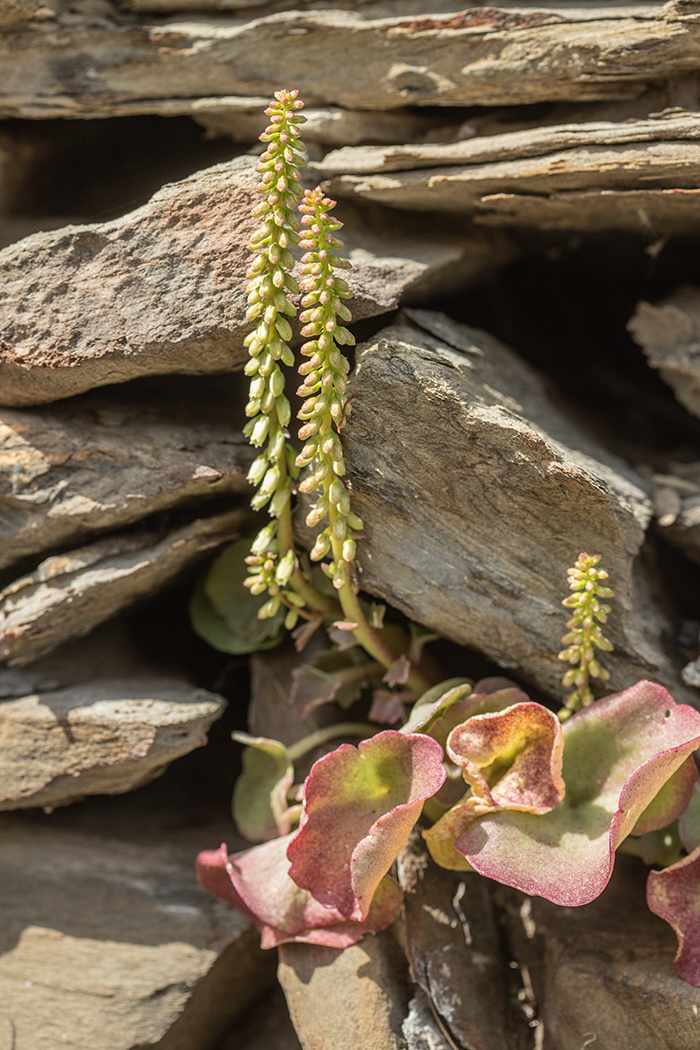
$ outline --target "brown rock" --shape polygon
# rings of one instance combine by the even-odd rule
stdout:
[[[608,631],[617,651],[604,661],[611,671],[613,691],[652,676],[674,688],[679,699],[687,694],[659,641],[669,626],[646,593],[648,582],[636,560],[652,510],[640,478],[573,425],[548,397],[535,372],[491,336],[425,311],[408,311],[418,327],[403,323],[387,329],[358,351],[358,365],[350,387],[355,398],[344,432],[354,505],[366,524],[366,540],[358,546],[361,585],[412,617],[460,643],[483,652],[504,668],[513,668],[552,695],[561,696],[562,663],[557,658],[566,618],[559,602],[566,591],[566,572],[582,550],[601,554],[617,595]]]
[[[253,452],[235,423],[244,419],[239,378],[164,378],[131,386],[127,391],[98,391],[39,411],[3,409],[0,418],[0,569],[30,555],[83,543],[91,534],[121,528],[149,515],[181,505],[205,505],[208,500],[249,492],[245,477]]]
[[[700,991],[681,980],[672,967],[677,945],[675,935],[669,926],[647,910],[644,890],[646,869],[629,858],[618,858],[616,871],[608,888],[594,903],[577,908],[558,907],[540,898],[529,898],[498,887],[495,898],[506,907],[512,941],[518,957],[531,974],[544,1031],[544,1050],[581,1050],[582,1045],[608,1050],[694,1050],[697,1044]]]
[[[160,775],[171,761],[205,744],[207,730],[224,709],[221,697],[173,678],[153,677],[122,680],[101,680],[0,703],[0,784],[0,811],[40,806],[48,809],[73,802],[90,794],[117,794],[132,790]]]
[[[694,415],[700,415],[700,366],[697,361],[700,348],[700,291],[687,285],[656,305],[641,301],[627,327],[633,338],[642,348],[650,365],[659,370],[662,377],[672,388],[679,401]]]
[[[291,1017],[303,1050],[356,1050],[359,1046],[379,1050],[401,1050],[404,1044],[401,1028],[409,995],[404,955],[388,929],[377,936],[366,936],[360,943],[342,950],[307,944],[285,944],[280,946],[278,976],[286,997]]]
[[[233,511],[210,518],[199,519],[163,537],[153,532],[136,532],[103,539],[81,549],[45,559],[35,572],[16,581],[0,592],[0,659],[12,664],[26,664],[50,652],[68,639],[85,634],[141,598],[152,595],[213,549],[238,537],[241,528],[248,519],[248,511]]]
[[[242,157],[163,188],[144,207],[111,222],[73,227],[33,236],[0,251],[0,399],[7,405],[19,406],[46,403],[107,384],[120,383],[139,376],[178,373],[194,375],[227,371],[245,362],[246,273],[250,259],[246,244],[259,220],[250,218],[258,178],[252,157]],[[377,238],[376,246],[370,244],[349,255],[355,266],[348,279],[355,294],[353,316],[357,320],[392,310],[407,291],[427,293],[426,280],[457,282],[477,277],[513,252],[501,243],[492,248],[481,234],[470,238],[440,229],[426,241],[422,231]],[[351,211],[345,233],[349,246],[354,241]]]
[[[414,833],[410,842],[399,858],[399,879],[405,892],[405,929],[406,947],[412,977],[432,1003],[449,1033],[457,1043],[479,1050],[510,1050],[505,1030],[506,1002],[505,961],[501,954],[499,936],[489,896],[489,881],[472,872],[447,872],[432,862],[418,834]],[[416,1017],[421,1010],[418,1003],[415,1008]]]
[[[113,810],[95,812],[94,828],[83,829],[85,810],[81,806],[60,818],[3,813],[0,852],[0,1032],[15,1050],[54,1050],[61,1045],[87,1050],[212,1050],[221,1035],[274,980],[274,956],[260,952],[258,934],[240,914],[204,893],[195,883],[193,860],[198,850],[220,841],[221,829],[203,821],[198,828],[184,830],[173,812],[155,811],[152,820],[145,797],[139,806],[124,808],[125,826],[121,828]]]

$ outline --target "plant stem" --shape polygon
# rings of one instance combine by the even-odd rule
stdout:
[[[287,753],[291,762],[297,761],[311,751],[331,740],[344,736],[353,736],[367,738],[376,735],[376,726],[365,723],[343,722],[323,727],[303,738],[295,744],[288,746]]]

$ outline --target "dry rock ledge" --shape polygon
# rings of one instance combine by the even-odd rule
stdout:
[[[200,514],[210,501],[245,494],[250,490],[245,477],[254,452],[234,422],[243,416],[238,379],[202,377],[198,380],[160,377],[157,381],[114,391],[101,390],[38,410],[0,409],[0,570],[31,555],[78,545],[95,535],[122,528],[159,512],[196,505]]]
[[[0,704],[0,784],[0,811],[40,806],[50,809],[73,802],[92,794],[117,794],[132,790],[160,775],[171,761],[205,744],[208,727],[223,712],[224,702],[217,695],[172,678],[135,678],[120,681],[102,680],[6,701]]]
[[[250,217],[258,181],[254,158],[244,157],[203,171],[157,192],[148,204],[117,220],[36,234],[0,251],[0,403],[11,406],[42,404],[78,394],[89,389],[149,375],[218,373],[241,367],[246,359],[246,272],[251,258],[246,246],[259,220]],[[345,239],[354,268],[347,277],[354,293],[353,316],[355,320],[393,310],[400,301],[474,280],[513,252],[504,244],[487,243],[483,233],[465,236],[438,230],[430,235],[422,228],[403,234],[381,231],[351,211],[347,216]]]
[[[688,232],[697,228],[698,174],[700,170],[700,121],[697,114],[669,110],[647,119],[594,120],[594,111],[577,123],[533,127],[496,134],[493,128],[464,141],[415,145],[345,147],[331,152],[311,168],[329,181],[324,186],[332,197],[368,200],[404,210],[461,213],[470,215],[476,223],[490,225],[518,225],[585,230],[626,229],[646,236]]]
[[[140,599],[151,596],[219,546],[238,538],[242,526],[251,519],[246,511],[237,510],[209,518],[199,519],[164,536],[148,532],[125,533],[99,540],[83,548],[48,558],[31,574],[16,580],[0,593],[0,662],[26,664],[49,653],[65,641],[83,635]]]
[[[11,27],[0,45],[3,84],[0,114],[13,117],[108,116],[127,104],[131,113],[154,112],[154,101],[211,99],[220,96],[268,96],[283,83],[296,85],[308,102],[365,110],[387,110],[409,106],[517,105],[545,101],[635,98],[648,82],[696,73],[700,59],[700,27],[697,23],[698,5],[694,0],[630,4],[568,5],[544,4],[533,10],[507,4],[432,14],[431,6],[417,15],[365,18],[362,13],[338,10],[285,11],[247,20],[219,14],[216,20],[172,21],[150,24],[109,5],[80,18],[58,1],[48,8],[56,17]]]
[[[353,480],[354,504],[366,524],[366,540],[358,547],[362,586],[420,622],[524,675],[551,695],[560,696],[562,665],[556,658],[565,621],[560,602],[566,586],[566,569],[586,550],[601,554],[615,587],[615,612],[609,627],[616,652],[607,659],[613,689],[623,688],[646,676],[665,683],[679,700],[692,697],[659,642],[669,625],[647,594],[648,581],[637,559],[652,512],[642,479],[575,426],[548,397],[537,374],[496,339],[430,311],[410,310],[405,321],[386,329],[358,351],[358,364],[351,382],[354,409],[345,429],[348,469]]]

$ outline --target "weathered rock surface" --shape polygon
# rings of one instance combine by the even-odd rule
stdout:
[[[282,84],[295,84],[309,103],[342,105],[354,109],[382,110],[411,106],[496,106],[548,101],[635,98],[648,83],[696,72],[700,52],[700,28],[696,21],[697,3],[658,3],[542,6],[534,10],[510,7],[477,7],[456,13],[430,12],[371,19],[354,10],[286,11],[247,21],[235,17],[149,24],[106,8],[78,18],[68,10],[47,24],[19,26],[0,47],[0,64],[4,72],[0,115],[16,117],[105,116],[126,101],[208,98],[215,95],[269,96]]]
[[[447,872],[432,862],[418,833],[414,832],[408,845],[399,858],[399,879],[405,892],[405,940],[412,977],[432,1003],[450,1035],[459,1044],[479,1050],[509,1050],[510,1044],[506,1034],[506,962],[501,954],[499,936],[489,895],[489,881],[472,872]]]
[[[19,406],[46,403],[107,384],[120,383],[139,376],[178,373],[194,375],[229,371],[245,362],[246,273],[250,260],[247,244],[258,220],[250,218],[258,178],[253,157],[244,157],[207,169],[159,191],[146,205],[117,220],[37,234],[0,251],[0,399],[5,405]],[[381,238],[379,254],[365,243],[363,223],[357,233],[363,250],[349,253],[354,265],[348,281],[354,291],[353,315],[356,320],[390,311],[416,285],[424,291],[427,277],[443,285],[473,279],[503,258],[503,247],[488,245],[482,234],[471,238],[443,231],[425,240],[425,230]],[[348,245],[353,241],[352,212],[345,232]]]
[[[161,774],[171,761],[205,744],[207,730],[224,709],[221,697],[173,678],[154,677],[98,681],[0,703],[0,810],[66,805],[90,794],[119,794],[144,784]]]
[[[6,1046],[19,1050],[54,1050],[61,1046],[84,1050],[211,1050],[221,1035],[274,980],[275,959],[272,953],[261,953],[258,934],[240,914],[197,888],[192,861],[198,850],[221,840],[221,828],[205,820],[192,829],[176,811],[148,810],[149,798],[142,798],[141,810],[128,799],[113,800],[119,806],[95,810],[91,828],[83,807],[51,816],[4,813],[0,819],[0,1030]]]
[[[151,596],[210,551],[238,537],[248,517],[248,511],[236,510],[210,518],[199,519],[164,536],[151,532],[127,533],[98,540],[89,546],[45,559],[32,574],[15,581],[0,593],[0,660],[13,664],[26,664],[50,652],[68,639],[84,634],[143,597]]]
[[[539,215],[559,216],[558,223],[566,227],[564,203],[578,201],[579,208],[568,208],[570,228],[631,228],[644,233],[688,232],[694,225],[688,214],[687,199],[695,200],[700,162],[700,123],[696,114],[669,112],[655,119],[616,121],[594,121],[480,136],[461,142],[389,147],[348,147],[332,152],[313,168],[330,179],[326,190],[334,197],[358,197],[401,209],[464,212],[478,221],[499,216],[502,222],[537,224]],[[669,217],[659,226],[657,213],[645,220],[620,204],[620,194],[634,193],[638,212],[645,199],[656,200],[660,191],[673,189],[664,199]],[[680,202],[674,216],[674,200]]]
[[[647,582],[637,558],[652,509],[640,478],[571,423],[548,397],[538,375],[494,338],[428,311],[407,311],[416,325],[405,322],[386,329],[358,352],[358,365],[351,383],[354,410],[344,429],[354,505],[366,524],[366,540],[358,546],[361,585],[420,622],[518,672],[554,696],[561,696],[562,664],[556,659],[566,619],[559,603],[566,590],[566,571],[582,550],[602,554],[616,593],[609,633],[617,651],[606,658],[613,689],[623,688],[643,677],[653,677],[674,688],[679,699],[688,694],[659,642],[668,625],[646,593]]]
[[[658,304],[640,302],[634,315],[627,326],[634,339],[642,348],[650,365],[659,370],[662,377],[672,388],[679,401],[693,414],[700,416],[700,291],[694,287],[685,286]]]
[[[508,912],[511,940],[516,956],[526,965],[533,984],[544,1029],[544,1050],[581,1050],[582,1045],[608,1050],[694,1050],[697,1042],[700,990],[680,980],[672,966],[678,942],[671,928],[647,909],[644,888],[647,869],[627,858],[618,858],[615,875],[605,892],[594,903],[578,908],[558,907],[540,898],[527,898],[499,887],[495,896]]]
[[[160,379],[155,383],[144,382],[116,392],[103,390],[36,411],[0,409],[0,569],[28,556],[84,542],[89,535],[124,527],[154,513],[182,505],[202,507],[210,499],[249,492],[245,476],[253,455],[249,444],[235,424],[244,419],[239,378]]]
[[[402,1050],[404,1043],[401,1028],[407,1009],[409,993],[405,958],[390,929],[378,935],[366,937],[359,943],[342,950],[307,944],[285,944],[280,946],[278,976],[286,997],[291,1017],[303,1050],[356,1050],[359,1046],[376,1050]]]

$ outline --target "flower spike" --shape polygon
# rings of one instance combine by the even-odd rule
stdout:
[[[313,471],[300,485],[300,491],[319,494],[307,517],[307,525],[313,528],[326,519],[328,524],[318,535],[310,556],[318,562],[331,553],[331,561],[325,568],[338,591],[350,582],[356,547],[354,533],[363,528],[363,522],[351,511],[349,491],[342,479],[346,473],[339,431],[349,409],[346,396],[347,376],[350,366],[338,345],[354,345],[354,337],[339,321],[351,321],[350,309],[341,301],[351,296],[347,283],[333,271],[350,267],[349,262],[332,254],[344,244],[333,235],[343,225],[329,214],[336,205],[317,188],[306,191],[300,207],[304,229],[299,244],[308,250],[302,259],[300,284],[303,291],[302,334],[309,339],[300,350],[307,359],[298,369],[304,380],[296,393],[305,400],[298,416],[303,423],[298,436],[306,443],[295,462],[298,469],[310,465]]]
[[[568,570],[569,589],[575,593],[562,601],[563,606],[576,610],[567,624],[569,631],[562,639],[562,643],[568,647],[558,654],[558,658],[574,665],[562,678],[564,687],[575,686],[574,692],[569,695],[559,717],[563,721],[580,708],[589,706],[595,700],[589,684],[591,678],[609,680],[609,672],[596,660],[595,649],[612,651],[613,645],[602,633],[599,624],[606,622],[610,607],[598,599],[614,597],[614,592],[600,582],[609,578],[605,570],[596,568],[601,559],[600,555],[589,555],[582,552],[573,568]]]

